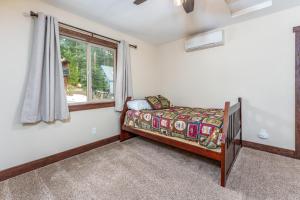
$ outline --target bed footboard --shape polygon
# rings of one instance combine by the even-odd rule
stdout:
[[[242,146],[242,100],[243,99],[239,98],[238,103],[230,107],[230,103],[228,102],[225,103],[224,116],[224,124],[223,129],[224,133],[224,137],[221,148],[222,148],[221,172],[221,186],[225,187],[226,183],[226,181],[235,161]]]

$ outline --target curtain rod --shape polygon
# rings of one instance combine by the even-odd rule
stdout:
[[[77,29],[81,31],[82,31],[92,34],[92,35],[96,35],[109,40],[119,43],[122,41],[118,40],[117,40],[106,36],[91,32],[92,31],[88,31],[74,26],[60,22],[59,23],[61,24],[72,28]],[[34,17],[38,17],[38,13],[36,13],[32,11],[30,11],[30,16]],[[135,49],[137,49],[137,45],[129,44],[129,46]]]

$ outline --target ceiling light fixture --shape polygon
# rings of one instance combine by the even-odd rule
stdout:
[[[269,0],[262,3],[258,4],[257,4],[253,6],[237,11],[232,13],[232,16],[233,18],[241,16],[247,14],[260,10],[270,7],[273,5],[273,1],[271,0]]]

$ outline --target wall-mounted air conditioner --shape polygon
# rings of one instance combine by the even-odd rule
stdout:
[[[188,52],[196,50],[209,48],[219,46],[224,45],[224,31],[222,30],[218,31],[217,31],[205,33],[200,34],[192,37],[185,42],[185,50]]]

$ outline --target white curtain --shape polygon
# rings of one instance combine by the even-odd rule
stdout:
[[[21,115],[21,123],[35,123],[41,121],[48,122],[52,122],[56,120],[67,120],[69,117],[69,111],[65,94],[64,85],[59,42],[59,31],[58,22],[53,16],[47,16],[42,13],[39,13],[37,18],[34,19],[34,34],[32,48],[32,53],[30,63],[29,75]]]
[[[128,97],[133,95],[132,83],[131,64],[130,48],[128,43],[124,41],[121,41],[118,46],[117,68],[116,73],[116,82],[115,103],[115,110],[117,111],[121,111],[123,110],[123,106],[126,99]]]

